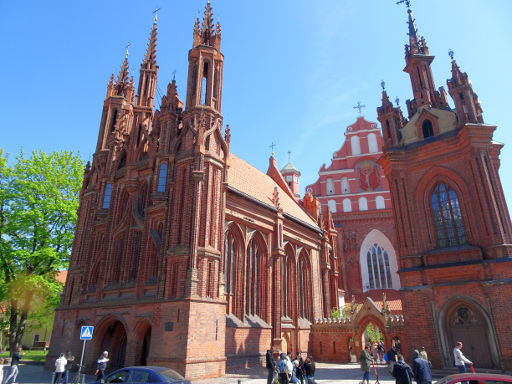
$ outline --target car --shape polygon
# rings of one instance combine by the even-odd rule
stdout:
[[[103,381],[105,383],[128,383],[132,384],[145,383],[161,383],[184,384],[190,384],[190,380],[185,380],[179,373],[167,367],[149,366],[133,366],[119,369],[106,376]],[[89,384],[101,384],[97,381]]]
[[[456,384],[460,383],[469,384],[505,384],[512,383],[512,376],[500,374],[476,373],[463,373],[461,374],[455,374],[447,376],[436,382],[436,384]]]

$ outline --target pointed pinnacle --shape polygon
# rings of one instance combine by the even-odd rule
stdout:
[[[154,22],[152,27],[145,57],[143,63],[147,63],[149,62],[152,66],[156,65],[156,53],[157,31],[157,26],[156,22]]]

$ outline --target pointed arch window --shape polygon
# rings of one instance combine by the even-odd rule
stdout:
[[[457,195],[453,189],[447,184],[443,183],[438,183],[435,187],[431,197],[431,201],[434,221],[437,235],[437,243],[438,247],[455,246],[467,243],[467,238]]]
[[[261,256],[257,241],[251,240],[247,249],[246,279],[246,313],[250,315],[260,315],[259,306],[259,293],[262,282],[260,278],[261,268]]]
[[[385,289],[392,288],[392,283],[389,259],[389,256],[386,250],[381,246],[376,243],[367,251],[367,264],[369,288],[372,289]]]
[[[423,122],[422,127],[423,137],[426,138],[434,136],[433,127],[432,122],[429,120],[427,119]]]
[[[110,207],[111,198],[112,190],[112,186],[109,182],[105,187],[103,203],[102,208],[105,209],[109,209]]]
[[[281,278],[281,299],[282,317],[290,318],[291,316],[290,291],[290,287],[288,283],[290,275],[289,264],[289,259],[291,259],[291,255],[286,255],[286,257],[282,259]]]
[[[312,315],[312,308],[311,283],[311,272],[307,258],[307,256],[303,253],[299,259],[298,270],[298,290],[299,294],[297,295],[298,301],[298,305],[299,317],[305,318],[311,321]]]
[[[166,163],[162,163],[160,166],[159,173],[158,184],[157,188],[157,192],[165,192],[166,186],[167,169],[167,165]]]

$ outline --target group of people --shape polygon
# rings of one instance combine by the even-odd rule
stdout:
[[[292,356],[291,352],[286,353],[281,353],[276,362],[271,351],[267,349],[266,358],[266,367],[268,370],[267,384],[287,384],[292,383],[311,384],[315,384],[314,373],[315,375],[315,363],[312,356],[308,355],[305,360],[302,357],[301,353],[297,352],[295,357],[292,361]]]
[[[413,352],[413,367],[410,366],[405,362],[400,350],[400,346],[397,342],[387,353],[385,357],[389,364],[390,371],[392,375],[396,380],[396,384],[411,384],[413,379],[419,384],[431,384],[432,380],[430,368],[430,363],[424,347],[422,347],[422,352],[415,350]],[[374,359],[371,353],[371,345],[367,344],[362,352],[359,359],[361,368],[363,372],[363,378],[361,384],[369,384],[370,369],[374,363]]]

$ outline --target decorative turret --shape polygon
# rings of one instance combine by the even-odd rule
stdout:
[[[219,22],[214,30],[212,7],[208,1],[205,10],[202,25],[200,25],[199,19],[196,19],[194,29],[193,47],[189,52],[189,66],[187,90],[186,109],[188,110],[200,105],[209,107],[220,113],[221,109],[222,85],[223,61],[223,56],[220,51],[221,33],[221,28]]]
[[[297,200],[300,198],[299,183],[299,178],[301,174],[299,170],[294,167],[291,163],[289,157],[289,161],[280,171],[286,182],[288,186]],[[288,152],[289,156],[291,153],[289,150]]]
[[[453,51],[449,50],[449,54],[452,60],[452,78],[447,80],[448,89],[451,96],[454,101],[459,124],[461,126],[467,123],[483,123],[482,111],[478,97],[473,91],[471,82],[466,73],[461,71],[455,60],[453,58]]]
[[[398,104],[398,97],[397,100],[397,106],[395,109],[390,101],[385,88],[385,82],[381,81],[382,93],[382,106],[377,108],[378,119],[381,124],[384,138],[384,149],[398,146],[402,138],[401,135],[401,130],[405,122],[402,113]]]

